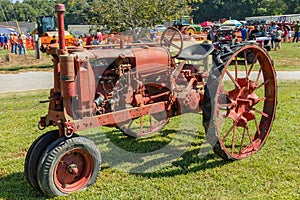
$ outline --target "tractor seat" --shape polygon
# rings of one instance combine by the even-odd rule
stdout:
[[[213,51],[214,47],[212,44],[196,44],[189,46],[183,49],[182,51],[177,58],[177,59],[182,60],[186,60],[197,61],[202,60],[205,58]]]

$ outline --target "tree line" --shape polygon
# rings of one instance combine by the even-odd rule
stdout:
[[[208,20],[213,21],[223,18],[229,18],[242,20],[246,17],[259,16],[284,15],[289,14],[295,14],[300,13],[300,0],[203,0],[203,2],[194,4],[200,9],[195,9],[192,13],[195,21],[199,22]]]
[[[164,20],[172,20],[184,15],[189,15],[194,18],[194,22],[199,23],[203,21],[214,21],[223,18],[243,19],[252,16],[277,15],[300,13],[300,0],[146,0],[142,1],[138,0],[24,0],[21,2],[17,1],[14,3],[10,0],[1,0],[0,5],[1,9],[0,14],[0,21],[16,21],[36,22],[36,17],[46,15],[55,15],[54,6],[57,3],[64,3],[66,7],[65,20],[65,25],[74,24],[104,24],[122,29],[130,27],[132,28],[142,26],[151,26],[160,23]]]

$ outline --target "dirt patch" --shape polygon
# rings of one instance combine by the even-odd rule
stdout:
[[[0,71],[1,73],[18,71],[28,71],[29,68],[32,71],[37,71],[35,70],[41,71],[50,70],[52,69],[51,64],[52,66],[51,56],[43,54],[40,59],[35,59],[35,55],[22,55],[10,54],[6,54],[5,56],[0,58]]]
[[[300,59],[294,58],[296,59],[291,59],[287,60],[285,59],[275,60],[276,63],[281,65],[290,66],[295,66],[299,65],[300,61]]]

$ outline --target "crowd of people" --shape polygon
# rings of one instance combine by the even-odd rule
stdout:
[[[299,29],[300,25],[299,21],[295,21],[291,23],[281,23],[271,22],[268,24],[246,25],[240,26],[235,32],[232,28],[227,36],[224,30],[220,29],[220,33],[225,34],[225,38],[230,36],[230,44],[234,44],[233,40],[238,42],[237,35],[241,36],[240,37],[240,41],[251,41],[255,40],[259,37],[264,37],[272,42],[270,48],[276,50],[281,48],[281,42],[294,42],[298,43],[300,35],[299,34]],[[212,27],[208,27],[207,31],[207,39],[213,42],[219,42],[218,40],[220,36],[218,29],[213,29]]]
[[[102,43],[103,37],[103,36],[100,30],[98,29],[96,34],[87,34],[86,45],[98,45]],[[79,39],[80,39],[79,45],[82,45],[82,41],[80,37]]]
[[[26,35],[22,32],[20,33],[14,32],[12,32],[9,34],[0,33],[0,49],[10,49],[11,53],[15,54],[24,55],[26,54],[26,41],[31,40],[30,37],[31,37],[30,34]]]
[[[272,21],[269,25],[263,24],[265,25],[258,25],[254,26],[254,29],[249,28],[249,26],[242,26],[240,29],[242,40],[243,41],[251,40],[255,39],[256,35],[260,32],[260,36],[267,36],[271,37],[271,48],[275,50],[278,48],[279,50],[280,48],[280,43],[283,42],[294,42],[298,43],[299,39],[299,25],[300,27],[299,21],[295,21],[291,24],[287,24],[287,23],[280,24],[273,22]]]

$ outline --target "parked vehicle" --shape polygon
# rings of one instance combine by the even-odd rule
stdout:
[[[253,38],[257,44],[258,44],[263,48],[264,48],[268,51],[272,50],[271,49],[271,36],[265,32],[258,32],[254,34],[254,38]]]
[[[192,23],[192,19],[188,16],[185,16],[182,18],[174,21],[173,26],[180,30],[182,34],[194,34],[199,33],[203,30],[202,29],[201,25]]]
[[[163,25],[156,25],[155,29],[156,29],[158,33],[161,33],[163,32],[168,28]]]

